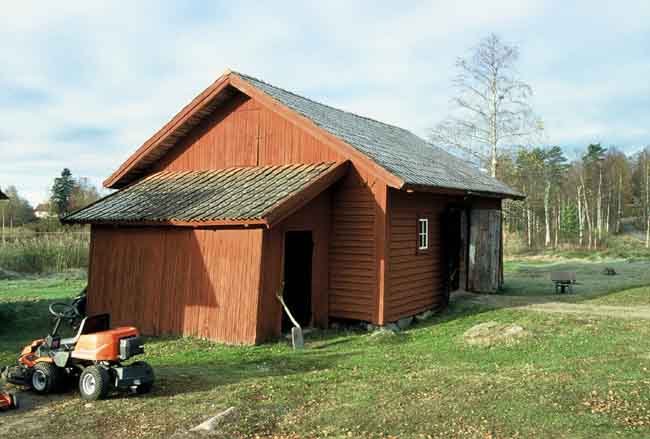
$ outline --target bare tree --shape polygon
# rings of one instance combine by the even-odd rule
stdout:
[[[482,40],[472,51],[470,57],[457,59],[456,66],[458,73],[453,82],[458,94],[452,101],[455,107],[451,116],[439,123],[429,136],[432,142],[441,146],[451,146],[468,153],[480,160],[482,164],[490,164],[491,175],[496,177],[497,173],[499,148],[504,144],[521,143],[521,139],[541,131],[543,125],[534,115],[528,99],[532,96],[532,87],[519,79],[515,67],[519,57],[519,52],[516,46],[505,44],[496,34],[491,34]]]

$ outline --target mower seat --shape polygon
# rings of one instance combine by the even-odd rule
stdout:
[[[95,333],[108,330],[110,329],[110,318],[109,314],[99,314],[93,316],[85,317],[82,321],[75,337],[69,338],[62,338],[59,344],[67,350],[73,350],[81,335]]]

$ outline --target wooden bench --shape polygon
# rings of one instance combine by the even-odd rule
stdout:
[[[572,293],[573,291],[572,287],[576,282],[576,272],[551,272],[550,277],[551,281],[555,284],[555,290],[556,294]]]

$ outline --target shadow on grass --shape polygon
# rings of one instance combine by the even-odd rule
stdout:
[[[4,412],[0,412],[0,419],[5,418],[9,418],[15,416],[20,417],[30,412],[75,396],[75,392],[71,390],[61,393],[46,395],[40,395],[32,391],[22,388],[12,386],[9,388],[4,389],[12,392],[17,396],[19,403],[19,408],[8,410]]]
[[[162,359],[158,359],[154,365],[157,383],[150,396],[172,396],[181,393],[191,393],[209,390],[213,390],[218,387],[241,383],[251,380],[298,375],[334,368],[343,360],[349,360],[351,356],[362,355],[363,352],[328,353],[321,351],[307,349],[300,353],[270,353],[256,356],[250,359],[240,358],[208,358],[196,362],[190,366],[179,366],[167,363]]]

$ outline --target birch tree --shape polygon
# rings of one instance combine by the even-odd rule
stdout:
[[[559,146],[555,146],[541,151],[540,154],[543,159],[543,172],[545,188],[544,191],[544,208],[545,230],[545,246],[548,247],[551,243],[551,222],[550,218],[551,212],[551,201],[552,191],[558,191],[560,181],[568,169],[567,160]]]
[[[467,57],[458,57],[456,64],[457,74],[452,82],[458,94],[452,100],[453,107],[450,116],[438,124],[429,137],[432,142],[442,147],[452,147],[469,154],[480,161],[481,165],[488,165],[492,176],[497,176],[498,159],[500,150],[503,146],[522,143],[522,139],[542,131],[542,123],[533,113],[530,101],[533,92],[532,87],[519,78],[516,67],[520,52],[516,46],[505,43],[494,33],[481,40]]]

